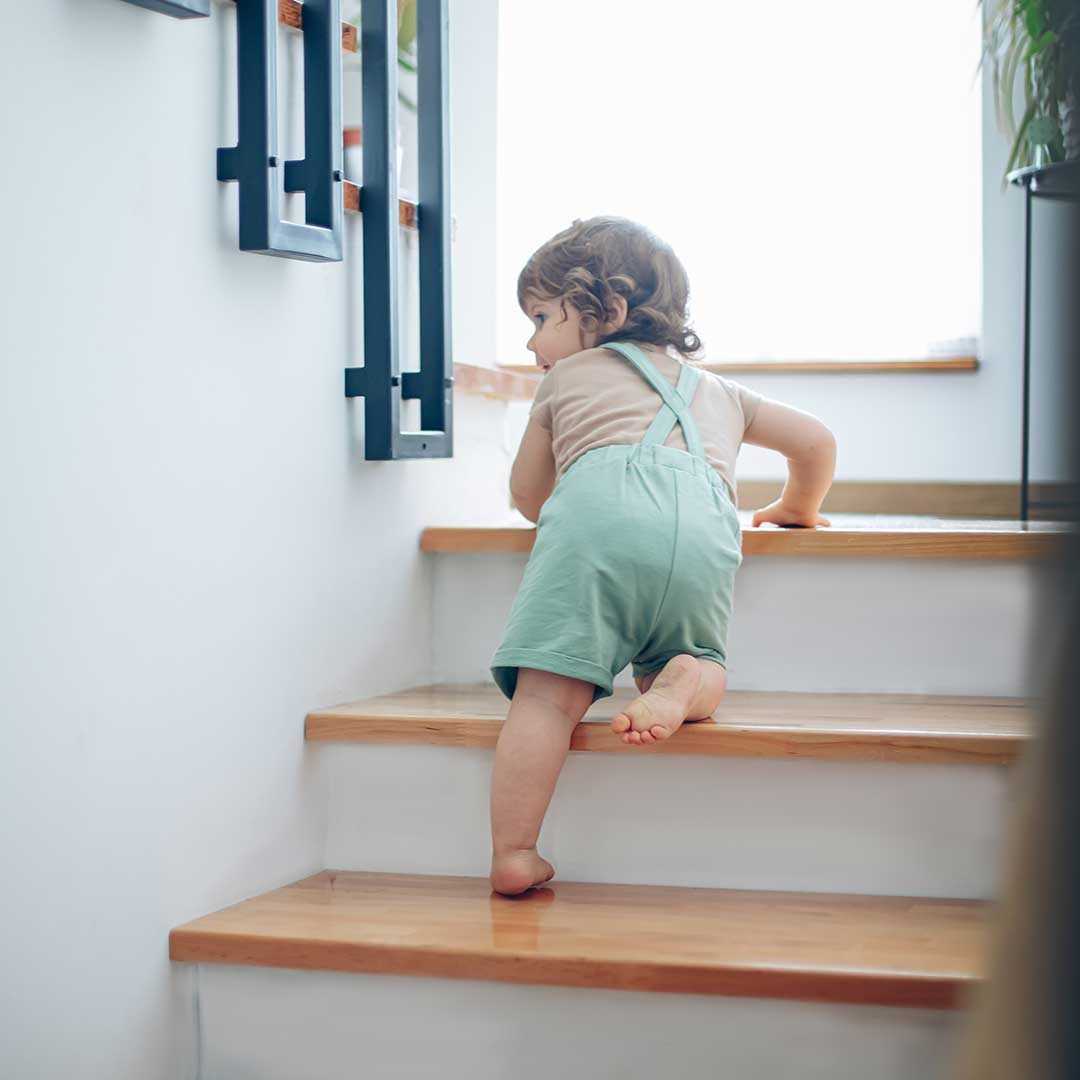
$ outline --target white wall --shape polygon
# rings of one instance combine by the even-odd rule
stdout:
[[[980,368],[976,373],[834,375],[738,375],[734,377],[762,393],[818,415],[838,436],[837,480],[1018,481],[1021,449],[1023,196],[1016,189],[1002,191],[1001,178],[1008,148],[995,123],[988,76],[983,76],[983,169],[982,198],[982,328]],[[749,478],[781,478],[787,473],[782,458],[761,448],[746,446],[739,459],[739,476]],[[930,161],[909,180],[914,185],[948,183],[948,162]],[[838,182],[857,182],[857,165],[840,167]],[[897,311],[903,312],[904,297],[897,296]],[[928,250],[925,258],[932,263],[935,252]]]
[[[349,220],[346,264],[316,266],[237,251],[237,189],[214,180],[215,148],[235,138],[234,12],[216,4],[211,19],[182,23],[115,0],[42,0],[8,9],[0,47],[0,133],[5,151],[0,197],[5,220],[0,289],[0,481],[3,485],[0,794],[3,849],[0,1076],[141,1080],[195,1075],[191,972],[168,964],[166,934],[172,925],[321,867],[326,796],[316,757],[304,752],[301,729],[307,708],[423,680],[431,664],[430,581],[416,543],[423,524],[501,510],[500,485],[489,481],[502,449],[477,432],[497,432],[501,405],[458,397],[459,457],[452,462],[365,463],[361,454],[362,407],[342,397],[342,367],[360,360],[359,222]],[[467,10],[458,5],[454,79],[482,79],[484,60],[468,54]],[[468,168],[457,169],[459,246],[486,241],[483,223],[472,229]],[[298,39],[290,33],[281,94],[298,86]],[[285,153],[299,151],[296,109],[284,125]]]

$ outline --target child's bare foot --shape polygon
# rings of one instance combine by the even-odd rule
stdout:
[[[625,743],[636,745],[647,745],[670,737],[684,722],[701,686],[701,664],[695,657],[680,654],[669,661],[646,692],[633,701],[624,711],[616,715],[612,722],[612,730],[621,736]]]
[[[515,851],[504,855],[493,855],[490,879],[493,890],[504,895],[516,895],[549,881],[554,875],[554,867],[537,853],[535,849]]]

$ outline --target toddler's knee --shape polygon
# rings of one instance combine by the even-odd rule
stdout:
[[[592,703],[595,689],[591,683],[550,672],[533,669],[521,668],[519,672],[514,695],[515,702],[520,697],[527,697],[541,701],[547,706],[576,723]]]

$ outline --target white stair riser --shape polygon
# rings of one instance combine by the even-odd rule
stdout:
[[[729,685],[736,689],[836,692],[893,692],[1030,696],[1040,684],[1040,673],[1033,669],[1045,650],[1031,648],[1040,613],[1039,592],[1053,587],[1048,564],[993,560],[747,557],[737,577],[734,615],[728,641]],[[489,679],[489,662],[498,643],[527,559],[522,555],[434,555],[434,673],[436,681],[473,682]]]
[[[563,880],[985,899],[994,896],[1011,772],[999,766],[583,754],[571,754],[545,823],[540,846]],[[486,875],[489,865],[488,785],[493,751],[416,746],[311,746],[308,752],[327,756],[330,788],[329,827],[325,866],[335,869],[440,874]]]
[[[201,1080],[430,1080],[431,1076],[454,1080],[549,1080],[553,1076],[599,1080],[698,1080],[705,1076],[748,1080],[905,1080],[941,1075],[961,1026],[958,1014],[923,1010],[488,983],[205,965],[199,971],[201,1026]]]

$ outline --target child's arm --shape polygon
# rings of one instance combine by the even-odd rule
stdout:
[[[755,527],[768,521],[782,526],[791,525],[811,527],[832,524],[829,520],[819,516],[818,511],[832,483],[836,457],[836,441],[831,431],[814,416],[767,398],[761,401],[753,420],[744,434],[744,442],[772,449],[784,454],[788,461],[789,475],[780,499],[754,513],[751,524]]]
[[[534,421],[530,421],[526,428],[519,450],[511,470],[511,496],[514,504],[525,517],[534,522],[538,520],[542,506],[555,487],[556,475],[551,433]]]

